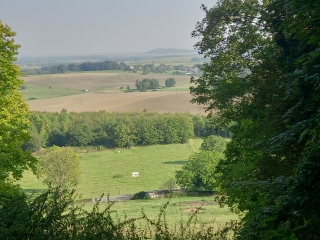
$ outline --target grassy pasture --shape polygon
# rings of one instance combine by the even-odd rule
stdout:
[[[198,150],[202,141],[201,139],[191,139],[188,143],[184,144],[160,145],[141,147],[136,147],[129,149],[120,149],[120,154],[115,150],[98,151],[86,153],[79,153],[81,161],[82,181],[77,188],[78,199],[85,201],[84,209],[88,210],[92,209],[91,198],[98,197],[103,193],[112,195],[125,194],[132,194],[141,191],[159,189],[162,184],[167,180],[174,177],[176,171],[180,169],[187,162],[188,156]],[[124,219],[125,215],[130,218],[142,217],[141,210],[151,219],[156,219],[161,207],[169,200],[169,204],[166,210],[166,215],[167,223],[172,226],[181,222],[186,222],[198,207],[202,207],[197,216],[197,220],[204,224],[213,224],[216,226],[232,219],[236,219],[235,215],[231,213],[225,208],[220,208],[214,200],[214,196],[198,197],[189,197],[183,196],[169,199],[135,200],[114,203],[111,209],[116,211],[113,215],[114,217]],[[25,192],[37,194],[46,188],[31,172],[25,172],[24,176],[20,183]],[[140,176],[138,180],[132,179],[131,175],[132,171],[138,171]],[[102,210],[108,203],[100,203]]]
[[[187,144],[158,145],[141,147],[134,147],[130,149],[121,149],[119,154],[116,150],[97,151],[86,153],[79,153],[81,164],[82,180],[76,189],[80,199],[90,199],[95,197],[99,197],[102,193],[113,195],[126,194],[131,194],[142,191],[158,189],[166,181],[175,176],[175,172],[181,168],[187,161],[190,155],[199,149],[202,139],[191,139]],[[20,183],[21,187],[27,192],[40,191],[46,187],[30,172],[25,172],[24,176]],[[132,179],[131,172],[139,172],[139,179]]]
[[[27,88],[19,91],[23,94],[24,101],[28,101],[42,99],[54,98],[72,95],[82,93],[82,91],[76,89],[72,89],[59,87],[49,87],[41,85],[31,82],[25,82],[24,85]]]
[[[191,197],[183,196],[185,197],[164,198],[148,200],[134,200],[123,202],[115,202],[111,209],[117,211],[112,215],[117,218],[124,219],[126,215],[129,218],[137,218],[142,216],[141,210],[143,210],[147,217],[154,220],[158,217],[161,207],[169,201],[169,203],[166,209],[166,220],[170,227],[175,225],[179,228],[179,223],[187,221],[196,210],[198,207],[200,209],[196,216],[197,216],[197,221],[203,224],[212,224],[217,227],[222,225],[228,221],[237,219],[236,215],[231,213],[227,208],[221,208],[214,200],[214,196]],[[91,204],[87,204],[83,206],[87,210],[93,209]],[[100,203],[101,209],[108,205],[106,203]]]

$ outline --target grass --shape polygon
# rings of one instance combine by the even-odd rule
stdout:
[[[77,192],[80,199],[89,199],[99,197],[102,193],[111,195],[128,194],[132,194],[143,191],[158,189],[165,181],[175,177],[175,172],[181,168],[191,154],[198,150],[202,141],[201,139],[193,139],[185,144],[157,145],[141,147],[134,147],[130,149],[120,149],[120,154],[115,150],[98,151],[86,153],[79,153],[81,163],[82,181],[77,187]],[[38,192],[46,188],[32,173],[27,171],[20,183],[21,187],[29,193],[33,191]],[[131,172],[139,172],[139,179],[132,179]]]
[[[158,90],[159,91],[189,91],[189,87],[165,87]]]
[[[214,196],[194,197],[183,196],[185,197],[164,198],[148,200],[132,200],[124,202],[115,202],[111,209],[115,211],[114,216],[116,218],[124,219],[125,217],[130,218],[137,218],[142,216],[142,210],[149,219],[156,219],[160,211],[161,207],[169,201],[169,203],[166,209],[166,218],[167,222],[171,227],[182,222],[186,222],[197,209],[197,208],[201,208],[197,214],[197,220],[203,224],[207,224],[222,225],[226,222],[232,220],[237,219],[237,215],[233,214],[226,208],[221,208],[218,203],[214,201]],[[88,210],[92,209],[92,204],[84,204],[84,209]],[[102,209],[109,203],[100,203],[100,208]]]
[[[202,139],[190,139],[188,143],[184,144],[158,145],[142,147],[136,147],[129,149],[120,149],[120,154],[116,149],[83,153],[86,149],[77,149],[81,161],[82,181],[77,187],[77,199],[84,203],[83,208],[86,210],[91,210],[93,206],[90,199],[100,197],[103,192],[106,195],[132,194],[143,191],[159,189],[162,184],[169,179],[174,177],[176,171],[180,169],[186,163],[189,156],[198,150],[202,142]],[[115,202],[111,209],[115,211],[112,216],[118,219],[142,217],[142,209],[148,218],[152,219],[156,219],[162,206],[169,201],[166,211],[166,218],[167,222],[171,227],[187,221],[197,208],[202,207],[197,214],[197,221],[203,224],[213,224],[217,227],[232,219],[236,219],[238,217],[225,208],[220,208],[218,204],[214,201],[214,196],[191,197],[189,196],[178,196],[173,198],[166,198],[147,200],[132,200],[124,202]],[[29,194],[34,193],[36,196],[46,188],[30,171],[25,173],[23,178],[20,182],[20,186]],[[132,171],[138,171],[140,176],[138,180],[131,177]],[[100,209],[103,209],[108,203],[100,203]]]
[[[27,101],[39,99],[43,99],[54,98],[71,95],[82,93],[84,93],[82,91],[74,89],[69,89],[57,87],[49,87],[29,82],[25,82],[23,85],[27,88],[19,91],[23,96],[24,100]]]

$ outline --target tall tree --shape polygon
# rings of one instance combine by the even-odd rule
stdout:
[[[10,181],[20,179],[24,170],[35,165],[36,160],[27,152],[23,151],[21,147],[23,143],[28,142],[29,138],[28,128],[30,123],[29,120],[29,110],[27,106],[23,101],[21,95],[18,91],[22,84],[22,80],[19,79],[21,69],[12,62],[17,61],[15,56],[18,52],[19,45],[15,43],[13,38],[15,34],[10,28],[9,26],[5,25],[0,21],[0,164],[0,191],[2,196],[6,194],[5,186],[9,186]]]
[[[74,186],[78,184],[80,180],[81,175],[80,170],[80,161],[78,155],[69,147],[59,147],[55,146],[48,149],[44,155],[40,158],[39,165],[37,171],[37,176],[42,179],[45,184],[48,184],[59,189],[60,193],[64,190],[69,186]]]
[[[173,78],[169,78],[165,80],[165,83],[166,87],[173,87],[176,83],[175,79]]]
[[[218,115],[220,124],[227,126],[232,120],[236,123],[232,130],[233,137],[226,150],[226,159],[220,162],[217,172],[219,186],[229,197],[223,200],[234,210],[244,212],[244,223],[239,239],[264,239],[277,237],[281,239],[301,238],[310,239],[320,235],[317,227],[320,211],[315,195],[319,185],[319,164],[316,160],[319,152],[319,110],[320,106],[319,69],[319,1],[277,0],[264,1],[252,0],[221,0],[216,7],[210,9],[203,7],[206,17],[198,24],[192,36],[202,38],[196,45],[200,53],[210,58],[210,62],[202,64],[203,75],[198,79],[192,78],[191,82],[196,85],[190,88],[194,97],[193,102],[206,105],[208,111]],[[293,198],[294,194],[299,195],[299,199]],[[313,206],[312,210],[307,210],[307,206]]]

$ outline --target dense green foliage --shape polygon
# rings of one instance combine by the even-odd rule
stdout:
[[[201,151],[201,152],[193,154],[189,159],[188,163],[183,166],[181,170],[177,171],[176,176],[177,183],[182,187],[183,187],[190,191],[211,191],[215,190],[214,187],[217,177],[215,170],[218,163],[222,158],[223,160],[223,155],[214,151]]]
[[[67,65],[62,65],[64,64],[49,66],[44,66],[38,69],[28,69],[24,71],[28,74],[53,74],[70,72],[75,71],[88,71],[109,70],[123,70],[123,68],[118,62],[112,61],[107,61],[103,62],[85,62],[80,64],[76,64],[72,63]]]
[[[176,82],[174,78],[168,78],[170,79],[166,79],[165,83],[166,87],[171,87],[175,86]]]
[[[206,15],[202,22],[198,23],[193,36],[202,38],[196,45],[200,53],[210,58],[210,62],[202,65],[203,75],[198,79],[192,78],[191,82],[196,85],[190,88],[194,98],[194,102],[208,105],[207,110],[217,113],[222,127],[234,121],[232,141],[227,145],[226,158],[220,162],[217,168],[217,187],[229,197],[220,200],[235,211],[243,213],[242,228],[239,232],[238,239],[317,239],[320,235],[320,204],[318,196],[320,183],[319,173],[320,169],[319,157],[320,143],[319,127],[320,113],[320,74],[319,70],[320,54],[320,13],[320,1],[280,0],[261,1],[255,0],[220,0],[217,6],[210,9],[204,8]]]
[[[136,88],[140,91],[145,91],[151,89],[157,89],[159,88],[159,84],[158,80],[151,78],[152,79],[148,78],[146,78],[144,79],[140,81],[141,80],[136,80],[135,84]]]
[[[212,135],[208,135],[210,136],[205,137],[203,142],[201,145],[200,150],[211,151],[215,151],[219,153],[223,153],[225,151],[226,145],[227,143],[225,139],[219,136]]]
[[[213,127],[211,122],[201,116],[193,116],[189,114],[163,114],[143,112],[139,113],[107,113],[104,111],[96,112],[68,113],[65,109],[58,113],[35,112],[31,114],[31,123],[32,121],[31,133],[32,139],[23,146],[33,151],[39,150],[42,147],[55,145],[60,146],[73,146],[102,145],[106,147],[129,147],[137,145],[169,144],[172,143],[184,143],[194,136],[201,137],[214,134],[224,137],[228,137],[228,130],[221,130]]]
[[[15,34],[7,25],[3,25],[0,20],[0,207],[2,198],[12,194],[12,181],[20,179],[24,170],[34,165],[35,160],[29,153],[22,150],[20,145],[29,140],[28,128],[30,123],[28,116],[29,116],[29,110],[26,104],[22,100],[21,94],[18,91],[22,84],[22,80],[18,79],[20,72],[20,68],[12,63],[17,60],[15,56],[18,52],[19,45],[15,44],[14,39]]]
[[[168,203],[161,208],[158,215],[155,219],[151,219],[142,211],[141,217],[118,219],[115,214],[112,208],[113,203],[109,203],[106,208],[100,210],[99,203],[95,204],[90,212],[85,210],[80,206],[74,203],[76,195],[65,190],[59,198],[55,189],[50,189],[30,202],[24,195],[7,202],[0,210],[0,233],[2,239],[19,240],[29,239],[30,240],[55,239],[73,240],[104,239],[162,239],[175,239],[179,240],[190,239],[230,239],[232,232],[226,231],[218,230],[213,226],[204,226],[194,221],[199,209],[191,215],[188,222],[182,223],[175,227],[168,224],[166,218],[166,210]]]

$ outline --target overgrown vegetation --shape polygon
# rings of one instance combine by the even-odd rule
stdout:
[[[236,123],[232,129],[233,137],[227,146],[225,160],[221,160],[216,170],[216,186],[227,196],[220,199],[223,204],[227,204],[232,210],[243,214],[242,227],[236,239],[318,239],[320,232],[319,226],[320,206],[318,195],[320,183],[319,172],[320,137],[319,133],[320,105],[319,71],[320,53],[319,1],[279,0],[266,1],[220,0],[216,8],[203,8],[207,16],[199,23],[192,35],[201,39],[196,45],[201,54],[210,57],[210,61],[202,66],[203,74],[199,79],[191,78],[195,86],[190,88],[196,103],[208,105],[207,109],[217,115],[222,126],[232,121]]]
[[[194,212],[186,223],[174,226],[169,226],[166,221],[166,211],[167,203],[160,209],[157,219],[149,219],[142,210],[141,217],[129,219],[128,218],[118,219],[113,217],[114,212],[112,208],[113,203],[108,204],[103,210],[100,210],[99,203],[95,204],[91,211],[86,211],[80,206],[74,204],[74,195],[72,192],[64,191],[61,197],[57,197],[56,189],[50,189],[32,201],[28,201],[24,195],[18,197],[4,203],[0,210],[1,219],[0,224],[0,231],[2,239],[73,239],[167,239],[230,239],[232,232],[230,229],[236,225],[232,223],[222,230],[217,229],[213,226],[202,225],[196,221],[196,216],[199,209]]]

